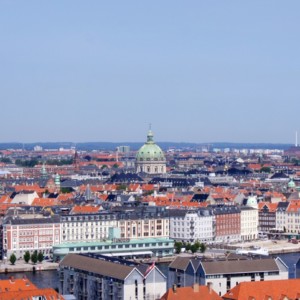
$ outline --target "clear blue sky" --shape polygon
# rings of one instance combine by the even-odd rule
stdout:
[[[1,119],[0,142],[77,141],[144,141],[150,121],[157,141],[215,142],[260,142],[293,143],[296,129],[300,131],[300,1],[239,1],[199,1],[61,1],[21,1],[1,0],[0,5],[0,105]]]

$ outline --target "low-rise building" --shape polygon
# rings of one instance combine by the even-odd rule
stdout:
[[[200,280],[199,284],[205,285],[208,283],[212,284],[212,287],[220,296],[224,294],[229,290],[241,282],[252,281],[260,281],[275,280],[288,279],[288,268],[280,258],[274,259],[270,258],[264,259],[251,259],[235,260],[213,261],[203,261],[201,262],[197,271]]]
[[[220,296],[224,294],[229,290],[241,282],[248,281],[258,281],[275,280],[288,279],[288,268],[280,258],[250,259],[246,258],[225,260],[205,260],[195,257],[182,257],[178,256],[169,266],[168,287],[175,285],[178,287],[184,287],[191,286],[196,283],[203,285],[208,285]]]
[[[166,276],[153,264],[149,266],[136,264],[130,261],[119,260],[115,258],[111,258],[100,255],[88,255],[68,254],[62,261],[59,266],[59,291],[63,294],[74,294],[77,299],[84,299],[88,300],[101,299],[105,300],[112,299],[159,299],[166,291]]]
[[[110,256],[119,257],[133,258],[142,257],[160,257],[169,256],[173,255],[174,249],[174,240],[167,238],[155,238],[135,239],[131,239],[117,238],[110,240],[101,240],[97,242],[82,242],[64,243],[57,245],[53,245],[53,251],[54,259],[61,259],[65,256],[70,253],[95,253],[102,254]]]

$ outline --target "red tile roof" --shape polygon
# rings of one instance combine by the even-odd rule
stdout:
[[[271,299],[275,300],[286,299],[298,299],[300,296],[300,279],[290,279],[286,280],[274,280],[251,282],[243,282],[239,284],[233,288],[223,296],[223,300],[242,300],[253,299],[257,300],[262,299]]]
[[[222,299],[214,290],[210,289],[206,286],[200,286],[196,284],[192,287],[182,287],[178,288],[178,286],[175,291],[172,287],[159,299],[162,300],[186,300],[190,299],[205,300],[222,300]]]

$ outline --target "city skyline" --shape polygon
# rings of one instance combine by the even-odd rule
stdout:
[[[145,142],[149,122],[152,122],[155,141],[203,143],[221,142],[244,143],[278,143],[295,144],[295,131],[300,132],[298,113],[300,94],[298,83],[300,75],[300,41],[296,38],[300,32],[298,13],[300,6],[299,1],[291,1],[287,4],[277,1],[242,3],[238,1],[223,2],[219,1],[203,2],[193,1],[188,4],[172,1],[145,3],[130,1],[123,3],[100,3],[92,0],[88,5],[79,1],[42,3],[35,1],[0,3],[1,69],[0,73],[1,127],[0,142],[98,142]]]

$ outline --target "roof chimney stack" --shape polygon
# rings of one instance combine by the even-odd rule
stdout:
[[[213,283],[211,282],[207,282],[207,285],[209,293],[210,295],[212,293],[212,289]]]
[[[194,283],[193,285],[193,289],[194,293],[199,293],[199,284],[198,283]]]
[[[177,291],[177,285],[175,284],[174,283],[172,288],[174,293],[178,292]]]

